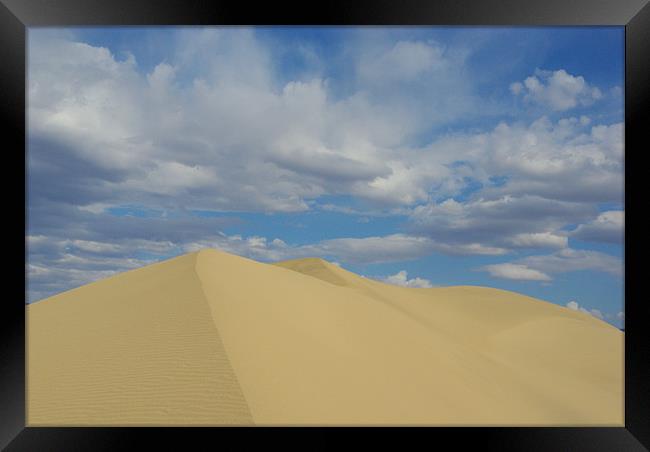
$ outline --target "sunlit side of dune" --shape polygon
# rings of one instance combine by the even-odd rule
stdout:
[[[512,292],[472,286],[423,289],[397,287],[364,278],[319,259],[301,259],[270,265],[213,250],[203,250],[100,281],[28,306],[28,424],[33,425],[190,425],[248,424],[385,425],[391,424],[460,425],[623,425],[623,332],[594,317]]]

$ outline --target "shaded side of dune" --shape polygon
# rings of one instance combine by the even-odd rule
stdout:
[[[27,324],[27,420],[29,425],[186,425],[251,424],[252,417],[215,325],[195,272],[195,255],[188,255],[165,262],[129,272],[61,294],[28,307]]]

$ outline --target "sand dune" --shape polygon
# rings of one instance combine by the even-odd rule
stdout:
[[[591,316],[512,292],[472,286],[424,289],[396,287],[361,277],[317,258],[265,264],[213,250],[204,250],[124,273],[27,306],[27,420],[29,425],[297,425],[623,425],[623,332]]]

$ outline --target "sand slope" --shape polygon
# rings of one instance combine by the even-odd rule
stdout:
[[[480,287],[417,289],[397,287],[360,277],[319,259],[302,259],[270,265],[213,250],[203,250],[109,278],[50,298],[27,307],[28,425],[114,425],[323,424],[528,425],[623,425],[623,333],[594,317],[512,292]]]

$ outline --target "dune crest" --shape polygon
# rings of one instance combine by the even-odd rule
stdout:
[[[206,249],[108,278],[27,306],[27,425],[298,425],[623,425],[623,333],[612,326],[582,313],[512,292],[471,286],[419,289],[398,287],[361,277],[323,260],[312,258],[266,264],[214,250]]]

